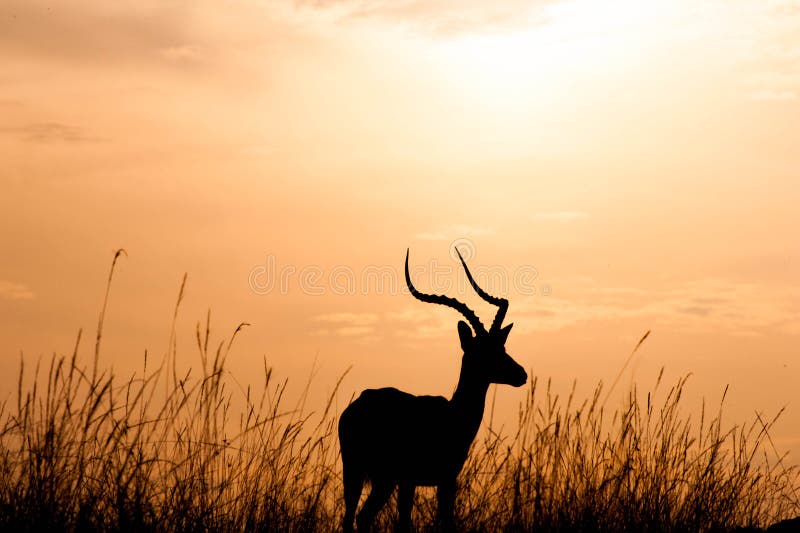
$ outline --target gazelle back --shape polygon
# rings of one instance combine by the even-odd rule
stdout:
[[[344,532],[351,532],[363,484],[367,480],[371,481],[372,489],[357,519],[359,531],[369,531],[375,516],[389,498],[394,488],[398,486],[399,530],[409,530],[411,523],[411,511],[415,486],[437,486],[438,514],[442,527],[452,528],[456,480],[482,420],[487,390],[492,383],[522,386],[528,380],[525,370],[506,353],[505,344],[512,325],[502,326],[508,306],[507,300],[489,295],[477,285],[459,252],[456,250],[472,287],[485,300],[497,306],[498,311],[488,332],[472,310],[458,300],[446,296],[420,293],[411,283],[408,268],[408,250],[405,262],[405,279],[411,294],[420,301],[448,306],[460,312],[467,321],[458,321],[457,330],[463,352],[461,370],[457,388],[451,399],[438,396],[416,396],[391,388],[365,390],[342,414],[339,423],[339,437],[342,456],[345,505]]]

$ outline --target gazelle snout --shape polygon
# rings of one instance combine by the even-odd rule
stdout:
[[[508,373],[508,378],[507,384],[516,387],[521,387],[526,383],[528,378],[527,373],[521,365],[512,360],[513,366]]]
[[[517,375],[515,381],[513,381],[509,384],[515,387],[520,387],[526,384],[528,376],[526,371],[519,365],[517,365],[518,367]]]
[[[498,362],[499,364],[491,374],[491,382],[510,385],[515,387],[519,387],[523,385],[527,382],[527,373],[523,367],[518,363],[508,354],[503,354]]]

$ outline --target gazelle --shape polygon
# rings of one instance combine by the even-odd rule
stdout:
[[[365,480],[371,481],[371,491],[358,515],[357,524],[359,532],[368,532],[375,517],[398,485],[399,530],[410,530],[414,491],[417,486],[437,486],[438,521],[447,529],[452,529],[456,481],[482,420],[488,386],[493,383],[521,386],[527,382],[526,371],[505,352],[505,344],[512,325],[501,327],[508,307],[508,300],[489,295],[477,285],[461,255],[456,249],[470,284],[480,297],[499,308],[488,332],[471,308],[448,296],[421,293],[413,285],[409,276],[407,251],[405,262],[405,279],[410,292],[417,300],[448,306],[460,312],[467,322],[459,321],[457,328],[463,354],[459,381],[451,400],[438,396],[415,396],[393,388],[367,389],[343,411],[338,426],[343,468],[345,511],[343,526],[345,533],[352,532],[356,510]]]

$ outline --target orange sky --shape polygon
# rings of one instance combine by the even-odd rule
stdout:
[[[450,394],[459,365],[455,312],[421,304],[402,292],[359,283],[369,270],[400,274],[406,246],[415,265],[432,269],[488,321],[492,310],[464,289],[449,250],[457,239],[474,252],[469,264],[500,274],[511,302],[509,351],[525,366],[564,390],[575,377],[584,389],[612,380],[641,334],[653,331],[624,381],[650,385],[662,365],[670,377],[693,371],[693,391],[715,401],[729,382],[729,422],[790,405],[775,437],[800,460],[800,408],[796,388],[800,376],[799,183],[800,3],[788,1],[508,1],[336,0],[59,2],[7,0],[0,7],[0,212],[0,350],[0,386],[11,395],[21,350],[29,358],[70,351],[78,328],[93,332],[113,249],[125,246],[107,314],[104,358],[123,374],[139,367],[144,349],[163,353],[182,273],[190,276],[178,326],[180,363],[197,364],[193,328],[211,306],[215,334],[227,337],[241,320],[253,323],[238,340],[229,365],[239,381],[257,383],[264,355],[281,375],[303,382],[316,358],[323,393],[352,364],[342,393],[392,384],[413,392]],[[284,274],[293,268],[286,290],[256,291],[251,285],[272,262]],[[497,395],[513,406],[525,392],[504,388]],[[300,272],[318,272],[319,280],[300,282]],[[536,271],[521,287],[513,276]],[[423,291],[435,280],[419,276]]]

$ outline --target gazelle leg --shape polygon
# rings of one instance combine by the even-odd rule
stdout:
[[[398,490],[398,512],[399,516],[398,523],[398,532],[407,533],[411,531],[412,520],[411,518],[414,498],[415,486],[410,484],[400,484]]]
[[[359,533],[369,533],[375,517],[389,498],[394,488],[393,482],[377,481],[373,481],[371,491],[357,517],[357,525]]]
[[[442,530],[450,532],[455,530],[454,508],[455,496],[455,480],[444,482],[438,486],[437,493],[437,520]]]
[[[352,468],[344,468],[343,476],[345,511],[343,521],[343,533],[352,533],[353,529],[355,514],[362,490],[364,478],[362,474],[356,471]]]

